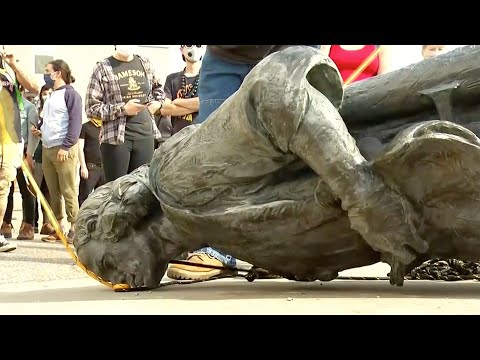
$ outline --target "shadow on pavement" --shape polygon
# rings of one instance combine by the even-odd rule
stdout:
[[[14,261],[17,262],[19,261],[31,263],[35,262],[36,263],[58,264],[67,265],[75,265],[75,261],[71,258],[66,258],[64,257],[60,258],[44,257],[46,258],[34,256],[18,256],[18,255],[13,258],[1,257],[0,258],[0,265],[2,261],[6,261],[10,262]]]
[[[0,303],[28,303],[86,301],[107,300],[181,300],[194,301],[217,300],[278,299],[293,298],[298,299],[347,298],[370,299],[406,299],[410,298],[429,299],[480,299],[480,282],[475,282],[407,281],[403,287],[393,287],[386,281],[370,281],[338,280],[327,283],[322,283],[318,281],[306,283],[281,280],[257,280],[251,283],[241,279],[229,279],[193,284],[172,285],[149,291],[118,293],[100,284],[86,287],[63,288],[16,292],[0,292]]]

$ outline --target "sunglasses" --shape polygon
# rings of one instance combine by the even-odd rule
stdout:
[[[182,45],[182,47],[188,47],[189,48],[194,46],[198,48],[201,48],[203,46],[201,45]]]

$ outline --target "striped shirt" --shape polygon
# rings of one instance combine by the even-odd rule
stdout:
[[[118,83],[115,79],[112,67],[108,59],[104,59],[96,64],[87,87],[85,103],[86,113],[89,118],[97,118],[102,120],[102,126],[100,134],[100,142],[104,143],[117,145],[125,142],[125,130],[127,118],[127,114],[125,110],[125,104],[122,99],[121,89]],[[151,86],[151,91],[148,97],[149,101],[155,100],[163,103],[165,99],[165,94],[161,85],[154,72],[148,59],[139,56],[146,73]],[[160,139],[161,135],[155,123],[153,115],[151,117],[155,139]]]

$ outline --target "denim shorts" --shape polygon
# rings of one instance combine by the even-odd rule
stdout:
[[[201,84],[198,89],[198,93],[200,102],[199,114],[195,120],[196,123],[203,123],[224,101],[238,90],[244,79],[255,65],[229,62],[211,54],[207,45],[207,49],[202,62],[199,83]]]
[[[199,82],[200,84],[198,92],[200,104],[199,114],[194,123],[203,123],[224,101],[238,90],[244,79],[254,66],[254,64],[246,64],[230,62],[216,56],[212,55],[207,45],[207,49],[202,62]],[[307,45],[318,49],[321,45]]]

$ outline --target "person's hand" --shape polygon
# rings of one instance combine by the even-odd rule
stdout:
[[[86,166],[81,166],[80,171],[81,169],[80,173],[82,178],[84,179],[88,179],[89,174],[88,170]]]
[[[57,154],[57,159],[59,162],[63,162],[67,160],[69,153],[68,151],[63,149],[59,149],[58,153]]]
[[[27,154],[25,158],[25,160],[31,172],[33,172],[34,166],[33,162],[33,158],[32,156]]]
[[[153,101],[148,104],[148,109],[151,114],[155,114],[161,107],[161,102],[157,101]]]
[[[146,108],[147,105],[145,104],[140,104],[139,100],[137,99],[132,99],[125,104],[125,110],[127,114],[127,115],[132,116],[136,115],[141,111]]]
[[[10,66],[14,65],[16,62],[14,55],[14,54],[5,51],[1,51],[1,56],[4,61]]]
[[[42,134],[40,130],[36,127],[32,125],[31,130],[33,135],[37,137],[41,137]]]

